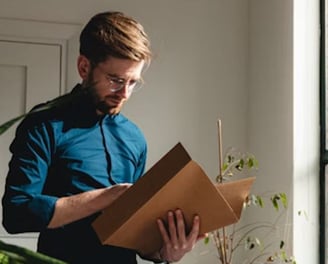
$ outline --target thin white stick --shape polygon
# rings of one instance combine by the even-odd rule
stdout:
[[[218,142],[219,154],[218,152],[219,158],[219,178],[221,182],[222,180],[222,169],[223,165],[222,156],[223,155],[222,152],[222,126],[221,121],[219,118],[217,122],[218,132]]]

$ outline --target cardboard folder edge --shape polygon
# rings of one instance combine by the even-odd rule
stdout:
[[[257,177],[247,177],[247,178],[231,181],[224,183],[220,184],[216,184],[216,187],[219,192],[225,197],[227,201],[231,206],[234,211],[237,218],[239,220],[241,216],[241,211],[240,209],[237,213],[236,207],[232,206],[232,202],[224,193],[228,192],[233,188],[239,187],[241,191],[240,194],[244,194],[245,197],[238,197],[236,198],[240,201],[245,200],[246,196],[250,193],[250,190],[256,178]],[[236,193],[231,192],[235,195]]]
[[[133,216],[135,212],[155,194],[167,182],[191,160],[191,158],[180,142],[179,142],[158,161],[132,186],[110,205],[93,221],[92,226],[102,244],[104,244],[109,236],[115,233],[129,218]],[[172,163],[171,159],[176,156],[179,157],[179,161],[174,168],[173,168],[168,172],[163,171],[164,168],[170,167]],[[115,214],[115,220],[109,226],[108,219],[113,211]],[[144,182],[147,182],[151,184],[153,188],[144,189]],[[159,166],[161,169],[160,173],[162,176],[158,182],[159,178],[154,176],[158,171]],[[128,203],[129,207],[124,206]]]
[[[124,242],[124,237],[128,237],[132,236],[132,242],[137,237],[142,237],[142,234],[140,234],[140,230],[136,229],[133,223],[137,214],[140,216],[141,212],[152,203],[154,198],[160,194],[157,193],[152,197],[144,204],[125,222],[122,225],[116,232],[110,236],[105,240],[105,244],[109,244],[119,246],[121,246],[133,249],[144,254],[148,254],[158,249],[157,247],[159,243],[160,234],[156,232],[157,228],[158,227],[154,226],[155,230],[151,233],[154,237],[150,240],[154,242],[151,244],[147,243],[143,243],[129,244],[131,242]],[[226,223],[226,225],[232,224],[239,220],[235,213],[232,207],[221,193],[217,191],[216,187],[210,180],[199,165],[194,161],[192,160],[186,164],[177,175],[187,168],[192,169],[198,171],[197,173],[202,177],[202,182],[206,184],[206,186],[211,187],[210,192],[218,194],[212,198],[217,197],[217,199],[221,199],[225,206],[226,214],[229,214],[231,219],[229,223]],[[214,229],[222,227],[217,225],[217,223],[213,225],[212,223],[211,228],[207,227],[201,229],[204,233],[213,231]],[[163,208],[162,217],[165,215],[168,210],[173,208]],[[173,184],[169,182],[175,178],[175,177],[170,179],[166,184]],[[145,239],[150,233],[143,234]],[[131,228],[137,230],[132,234]],[[214,210],[218,208],[213,208],[210,210]],[[144,248],[140,245],[142,244],[145,246]],[[165,189],[165,185],[161,188]],[[125,238],[130,241],[130,238]],[[202,215],[200,215],[200,216],[202,220]],[[145,222],[149,222],[148,220]]]

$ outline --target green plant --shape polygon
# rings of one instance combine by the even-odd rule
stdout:
[[[272,233],[279,233],[278,223],[287,208],[288,203],[286,193],[275,193],[260,195],[250,194],[244,202],[244,211],[251,207],[264,208],[267,201],[278,214],[275,220],[266,222],[258,221],[243,225],[239,222],[228,227],[221,228],[210,233],[210,237],[206,238],[205,243],[209,243],[210,239],[214,242],[219,258],[219,263],[224,264],[232,264],[236,254],[242,255],[243,264],[268,263],[289,263],[296,264],[296,260],[285,252],[286,244],[284,240],[278,236],[273,239],[265,240],[269,237],[272,238]],[[258,162],[253,154],[239,151],[231,147],[224,156],[219,174],[216,180],[218,184],[228,181],[234,176],[247,176],[250,172],[258,169]]]
[[[75,98],[83,95],[89,92],[89,87],[87,87],[83,89],[77,89],[76,91],[66,94],[57,97],[45,103],[41,104],[34,108],[29,112],[25,113],[21,115],[11,119],[0,125],[0,136],[4,133],[11,127],[16,123],[21,120],[28,115],[36,112],[40,112],[49,109],[61,106],[69,103]]]
[[[61,261],[54,258],[52,258],[43,254],[32,251],[23,247],[18,246],[5,243],[1,241],[0,242],[0,263],[3,264],[65,264],[66,262]]]

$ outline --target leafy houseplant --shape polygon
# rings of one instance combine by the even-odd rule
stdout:
[[[296,264],[295,260],[292,256],[288,256],[285,250],[285,241],[277,236],[273,241],[271,238],[274,233],[279,233],[279,229],[277,224],[281,217],[287,207],[287,197],[285,193],[280,192],[270,194],[260,195],[250,194],[244,202],[244,211],[251,207],[263,208],[267,199],[278,214],[276,218],[272,221],[257,221],[247,224],[243,224],[239,222],[228,227],[224,227],[211,232],[209,236],[205,239],[205,243],[209,243],[212,239],[216,248],[219,261],[220,264],[233,264],[234,257],[239,254],[244,262],[239,261],[238,264],[254,264],[289,263]],[[258,170],[258,162],[254,155],[250,153],[240,151],[234,148],[229,148],[223,158],[222,151],[221,121],[219,119],[218,124],[219,154],[219,174],[215,181],[219,184],[228,181],[234,176],[246,176],[250,171]]]
[[[61,261],[54,258],[52,258],[43,254],[39,253],[33,251],[19,246],[13,245],[8,244],[1,241],[0,242],[0,263],[3,264],[30,264],[28,263],[35,264],[65,264],[66,262]]]

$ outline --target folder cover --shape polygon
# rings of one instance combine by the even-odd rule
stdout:
[[[158,217],[166,221],[168,211],[177,209],[181,209],[185,219],[187,232],[191,229],[192,219],[196,214],[200,216],[200,233],[206,233],[234,223],[240,219],[243,203],[248,195],[252,184],[255,178],[252,177],[220,184],[213,183],[198,164],[193,161],[181,143],[178,143],[151,168],[132,186],[102,212],[92,224],[102,244],[106,244],[133,249],[144,255],[153,253],[161,248],[162,240],[156,221]]]

